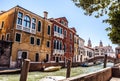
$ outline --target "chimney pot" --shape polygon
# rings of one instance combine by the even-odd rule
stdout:
[[[48,13],[47,11],[44,11],[44,18],[47,19]]]

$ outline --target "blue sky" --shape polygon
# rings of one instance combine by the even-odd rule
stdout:
[[[75,27],[77,31],[77,34],[82,38],[85,40],[85,45],[87,45],[87,42],[89,38],[91,39],[93,46],[99,45],[100,40],[102,41],[104,45],[108,45],[109,44],[113,46],[114,49],[116,46],[117,45],[113,45],[109,39],[108,35],[107,37],[107,31],[106,33],[105,28],[109,26],[108,24],[102,23],[102,20],[106,18],[105,16],[100,18],[97,18],[97,19],[93,16],[86,16],[84,15],[84,11],[81,9],[76,7],[72,1],[70,0],[0,0],[0,10],[7,10],[17,5],[19,5],[41,16],[43,16],[43,11],[47,11],[48,13],[48,17],[51,18],[51,17],[56,18],[61,17],[65,17],[67,18],[69,23],[69,27]]]

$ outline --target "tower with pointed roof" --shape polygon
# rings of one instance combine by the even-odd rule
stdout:
[[[89,47],[92,47],[91,41],[89,37],[88,44],[87,46]]]
[[[103,44],[101,40],[100,39],[99,47],[103,47]]]

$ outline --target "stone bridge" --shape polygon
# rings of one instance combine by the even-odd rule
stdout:
[[[86,61],[87,62],[95,62],[99,60],[104,60],[105,56],[98,56],[91,58]],[[115,58],[108,56],[107,55],[107,60],[110,61],[114,62],[116,58]]]

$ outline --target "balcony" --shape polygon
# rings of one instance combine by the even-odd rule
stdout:
[[[24,27],[21,25],[17,25],[16,28],[18,30],[22,30],[28,33],[36,34],[36,29],[32,29],[30,28]]]
[[[23,26],[23,31],[30,33],[30,28],[24,27]]]
[[[64,50],[60,50],[54,49],[53,54],[53,55],[58,54],[63,55],[64,54]]]
[[[63,39],[64,37],[64,35],[57,32],[54,32],[54,36],[58,37]]]
[[[21,25],[17,25],[16,28],[18,30],[22,30],[22,26]]]
[[[31,33],[34,34],[36,34],[36,30],[35,29],[31,29]]]

